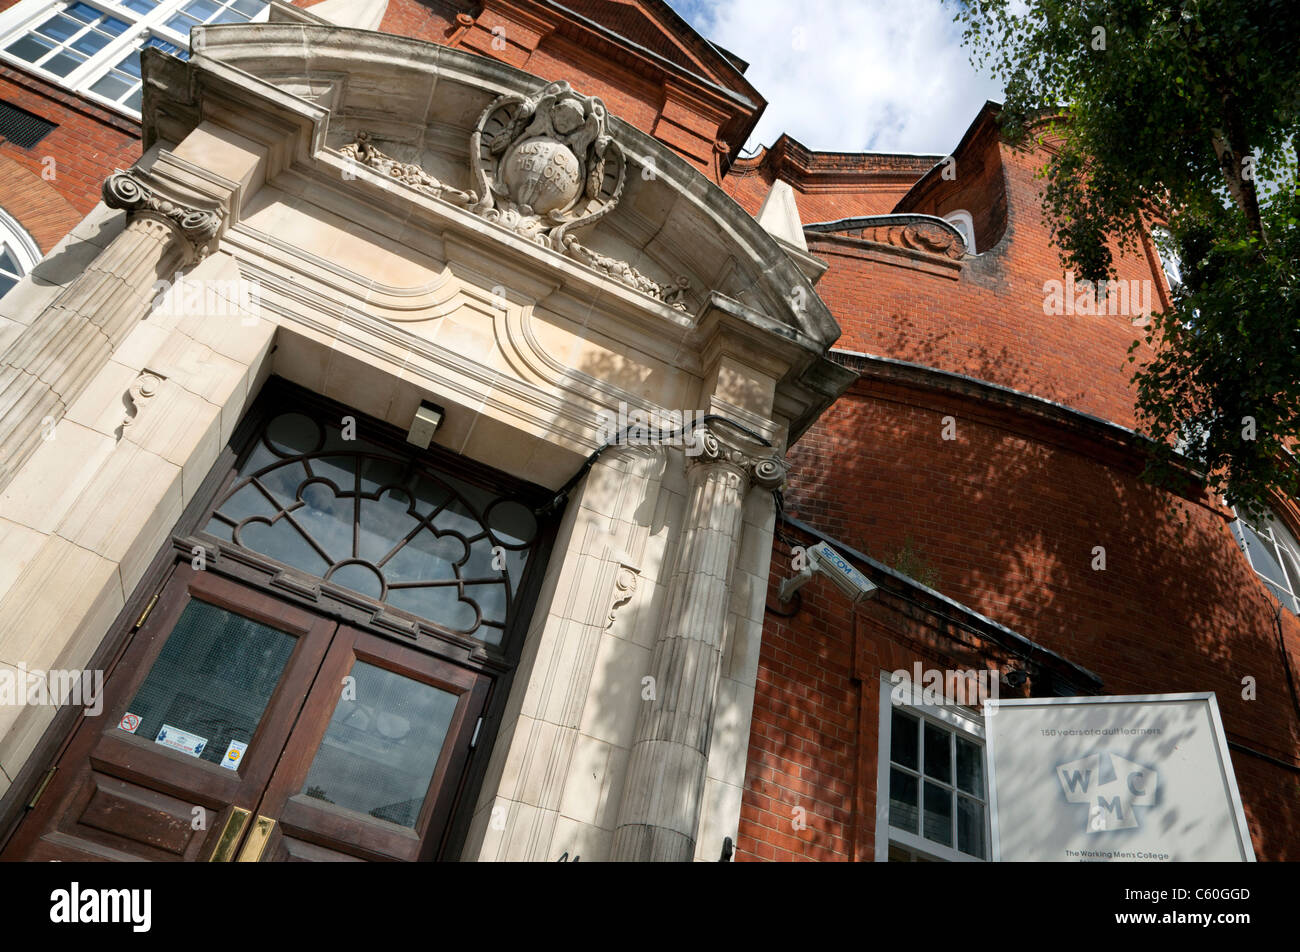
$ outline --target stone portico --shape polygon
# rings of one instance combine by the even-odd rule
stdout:
[[[446,410],[434,441],[445,450],[557,491],[602,447],[601,414],[705,412],[711,416],[692,447],[630,446],[603,451],[568,496],[500,717],[491,723],[473,803],[464,803],[457,855],[464,859],[715,859],[738,825],[772,543],[774,495],[785,475],[784,452],[853,377],[824,356],[840,331],[812,287],[823,266],[804,251],[774,237],[685,161],[578,92],[479,57],[399,37],[299,22],[195,29],[190,62],[145,54],[144,158],[106,183],[105,200],[0,305],[7,320],[0,369],[0,664],[46,670],[88,665],[266,381],[274,375],[405,430],[423,400]],[[0,787],[11,798],[42,769],[33,753],[54,722],[52,707],[4,708],[0,715]],[[176,277],[218,293],[198,309],[153,307],[159,285]]]

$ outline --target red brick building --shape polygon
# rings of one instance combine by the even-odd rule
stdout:
[[[1131,294],[1099,312],[1077,302],[1044,222],[1035,173],[1044,156],[1011,148],[998,137],[996,106],[982,108],[947,157],[815,152],[785,136],[750,159],[739,156],[766,103],[739,57],[708,42],[660,0],[389,0],[376,29],[475,53],[602,98],[609,111],[672,148],[787,243],[843,330],[832,356],[859,379],[794,446],[772,568],[735,856],[745,860],[987,859],[985,796],[951,788],[948,811],[966,811],[946,839],[898,835],[890,818],[920,811],[917,791],[881,789],[892,768],[882,744],[882,675],[899,668],[994,669],[1007,677],[1003,693],[1029,696],[1216,692],[1256,853],[1263,860],[1300,859],[1300,618],[1299,505],[1279,498],[1274,523],[1252,529],[1203,492],[1176,494],[1144,484],[1128,351],[1147,310],[1168,303],[1166,277],[1153,243],[1117,259],[1118,277]],[[10,272],[30,270],[97,204],[103,179],[140,155],[138,56],[128,35],[183,54],[185,16],[196,23],[265,18],[267,3],[110,0],[71,4],[0,0],[0,204]],[[789,603],[777,597],[797,546],[828,541],[880,587],[876,597],[856,608],[816,577]],[[64,8],[83,38],[98,30],[89,52],[68,52],[69,37],[39,26]],[[953,741],[980,747],[978,717],[967,711]],[[1061,307],[1050,304],[1050,282],[1062,286]]]

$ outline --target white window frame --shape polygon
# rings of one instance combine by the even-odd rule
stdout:
[[[1294,614],[1300,615],[1300,577],[1293,577],[1296,573],[1276,551],[1270,555],[1282,570],[1283,578],[1280,582],[1261,572],[1252,553],[1253,545],[1244,532],[1242,516],[1234,510],[1235,518],[1231,526],[1234,535],[1251,568],[1262,582],[1266,584],[1266,589]],[[1292,551],[1294,557],[1300,560],[1300,545],[1289,525],[1274,512],[1267,513],[1270,524],[1262,528],[1250,524],[1251,530],[1258,536],[1263,537],[1274,549],[1285,548]],[[1278,541],[1275,525],[1280,526],[1289,538]],[[1282,588],[1282,594],[1278,593],[1277,588]]]
[[[163,25],[189,0],[161,0],[156,10],[141,14],[124,7],[118,0],[80,0],[89,6],[129,24],[128,29],[66,76],[59,76],[26,60],[6,52],[5,48],[22,35],[32,30],[46,19],[73,6],[76,0],[22,0],[0,15],[0,63],[34,74],[98,105],[137,120],[142,117],[139,111],[92,91],[90,87],[110,71],[133,50],[143,45],[151,34],[184,49],[189,50],[189,38]],[[270,13],[268,7],[249,22],[265,22]]]
[[[951,224],[961,232],[965,241],[967,253],[973,255],[977,254],[973,217],[969,211],[962,209],[958,209],[943,215],[943,219]]]
[[[1181,262],[1172,244],[1172,234],[1166,226],[1156,225],[1149,229],[1152,243],[1152,247],[1155,252],[1163,274],[1167,287],[1171,293],[1181,284]]]
[[[891,758],[893,693],[895,685],[890,672],[881,670],[880,679],[880,705],[878,739],[878,771],[876,797],[875,861],[887,863],[889,847],[891,843],[932,860],[954,862],[988,862],[988,857],[976,857],[960,851],[955,845],[948,847],[925,838],[920,834],[892,827],[889,822],[889,781]],[[986,739],[983,717],[972,710],[955,705],[940,706],[909,704],[899,705],[923,720],[929,720],[946,729],[966,735],[966,739],[978,745],[983,755],[983,795],[986,853],[990,852],[992,845],[990,821],[989,780]],[[923,811],[924,787],[921,783],[918,792],[918,808]],[[913,696],[910,677],[903,682],[909,697]]]
[[[2,208],[0,208],[0,245],[12,252],[18,262],[20,270],[19,278],[26,276],[42,257],[41,251],[33,238],[22,225]]]

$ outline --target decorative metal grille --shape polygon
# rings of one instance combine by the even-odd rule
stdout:
[[[205,532],[382,602],[449,630],[470,635],[491,644],[500,644],[539,527],[531,509],[519,502],[480,488],[378,444],[361,439],[345,439],[342,426],[294,411],[271,417],[262,428],[229,489],[217,504]]]

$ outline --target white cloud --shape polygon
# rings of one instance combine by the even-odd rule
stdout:
[[[817,0],[801,3],[779,0],[669,0],[707,38],[750,62],[746,77],[770,103],[747,146],[769,145],[784,131],[814,150],[904,152],[944,154],[953,149],[985,100],[1000,100],[1002,90],[994,80],[976,73],[961,42],[960,26],[952,21],[954,7],[939,0]]]

